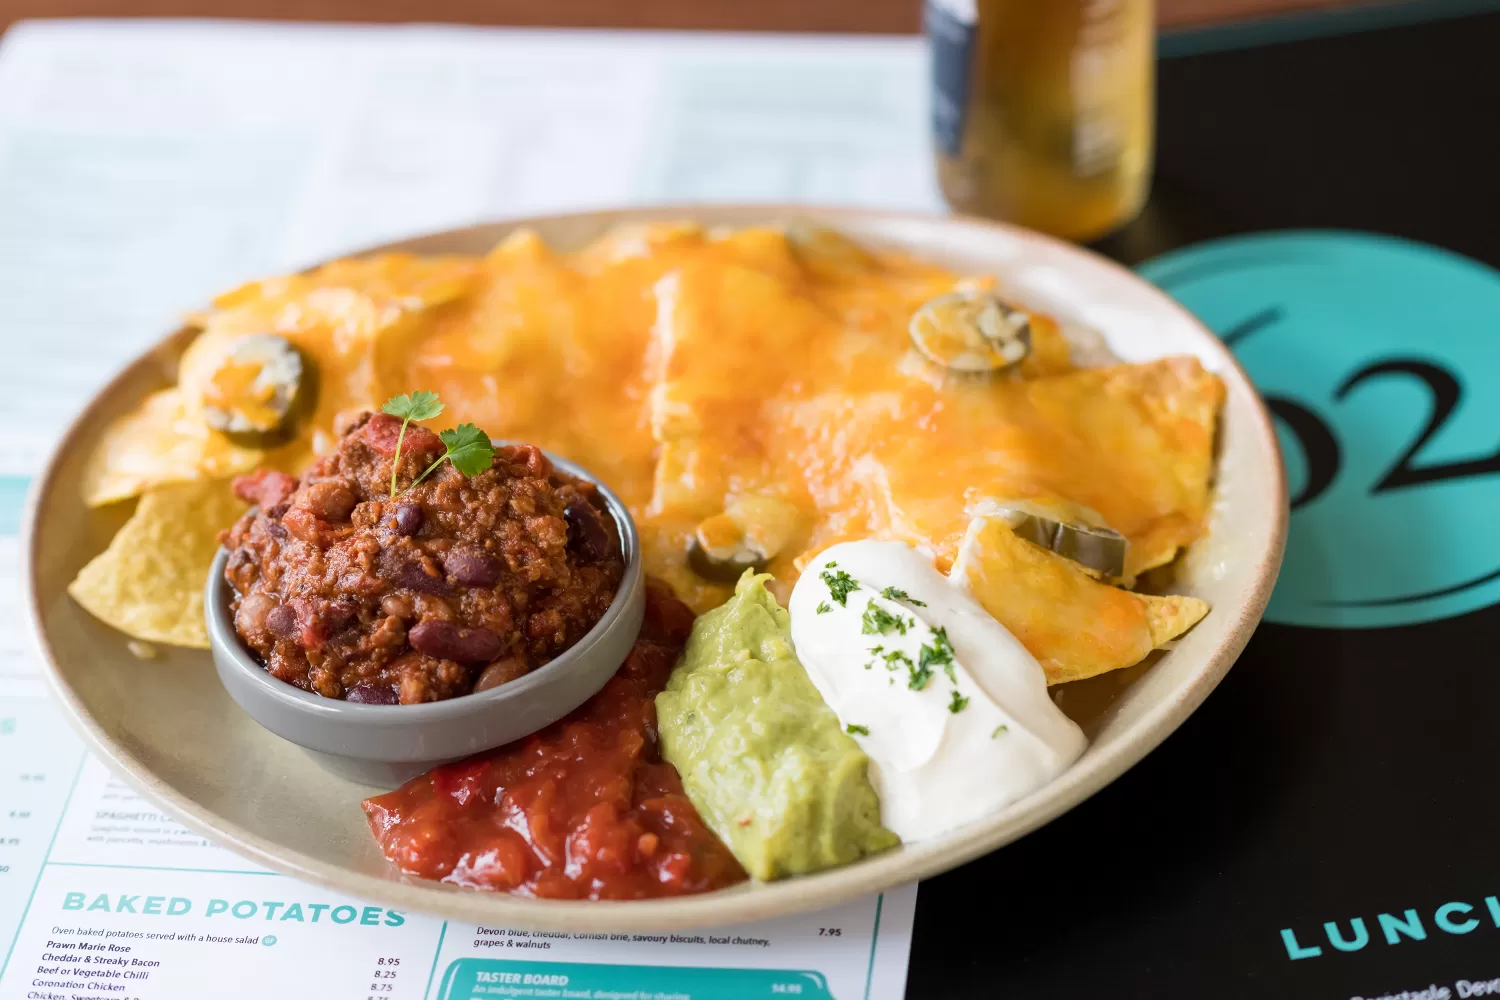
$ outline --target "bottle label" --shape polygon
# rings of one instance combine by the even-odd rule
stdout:
[[[925,30],[930,43],[931,63],[931,110],[934,139],[939,149],[950,156],[957,156],[961,147],[970,88],[971,60],[978,20],[976,0],[927,0],[924,9]]]

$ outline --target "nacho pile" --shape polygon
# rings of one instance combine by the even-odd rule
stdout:
[[[1170,562],[1205,531],[1223,383],[1191,357],[1091,368],[1076,367],[1057,321],[1031,312],[1028,357],[1014,369],[986,378],[944,370],[914,350],[907,323],[924,302],[959,289],[1004,287],[992,277],[962,275],[900,255],[863,249],[827,232],[767,226],[720,233],[684,223],[622,227],[576,253],[556,252],[527,230],[515,233],[484,257],[375,256],[236,288],[193,319],[203,330],[182,360],[179,380],[107,430],[93,458],[85,496],[95,506],[140,498],[136,514],[110,547],[80,574],[73,595],[100,618],[140,639],[202,645],[201,590],[216,532],[240,513],[225,478],[261,465],[296,473],[333,446],[335,420],[415,387],[437,391],[453,413],[501,438],[529,441],[575,460],[612,487],[630,505],[642,534],[648,572],[666,580],[698,614],[723,602],[733,589],[689,557],[708,536],[753,539],[783,601],[807,561],[832,543],[863,538],[900,540],[932,552],[1041,661],[1052,684],[1131,665],[1196,622],[1208,609],[1196,599],[1138,595],[1127,589],[1141,572]],[[269,333],[287,339],[317,374],[317,399],[288,442],[264,449],[230,441],[204,424],[206,390],[238,338]],[[1054,503],[1089,510],[1129,541],[1124,573],[1107,580],[1017,536],[987,511],[1010,502]]]

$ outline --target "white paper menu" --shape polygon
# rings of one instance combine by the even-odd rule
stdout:
[[[485,997],[692,998],[767,996],[882,998],[903,995],[916,886],[795,919],[669,935],[583,936],[461,924],[347,899],[259,868],[186,830],[123,785],[85,751],[45,698],[21,618],[15,540],[25,488],[68,419],[109,374],[220,288],[387,239],[492,218],[611,205],[732,199],[940,209],[926,138],[926,49],[918,39],[487,30],[428,27],[337,27],[170,21],[21,23],[0,41],[0,344],[0,619],[0,1000],[116,997],[125,1000],[266,996],[392,1000]]]

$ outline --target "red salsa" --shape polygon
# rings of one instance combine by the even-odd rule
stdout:
[[[654,703],[684,645],[693,620],[692,611],[654,581],[648,588],[646,618],[640,636],[621,669],[599,693],[563,720],[523,740],[421,775],[394,791],[365,800],[364,811],[386,857],[408,874],[472,887],[546,898],[631,899],[711,891],[746,879],[744,871],[704,822],[686,797],[676,770],[659,756]]]

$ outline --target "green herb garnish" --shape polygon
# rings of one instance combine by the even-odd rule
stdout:
[[[894,650],[884,654],[882,658],[888,671],[894,671],[899,669],[903,666],[909,670],[915,666],[907,654],[899,650]]]
[[[1008,732],[1008,725],[1002,724],[996,727],[992,733],[991,738],[993,739]]]
[[[472,424],[463,424],[458,427],[440,432],[439,437],[446,449],[444,454],[437,459],[412,482],[410,488],[417,485],[445,461],[450,461],[459,472],[466,476],[474,476],[493,465],[494,449],[487,435]]]
[[[924,644],[919,651],[919,665],[928,668],[941,665],[950,680],[956,682],[956,678],[953,659],[954,651],[943,627],[933,629],[934,639],[931,644]]]
[[[904,590],[893,586],[889,586],[881,592],[881,596],[886,599],[904,601],[914,606],[921,607],[927,607],[925,602],[911,598]]]
[[[826,601],[819,604],[816,609],[817,614],[823,614],[831,612],[832,608]]]
[[[929,666],[921,665],[911,665],[908,659],[908,687],[913,690],[923,690],[934,674]]]
[[[950,713],[956,714],[964,709],[968,704],[970,699],[959,695],[956,689],[951,692],[950,702],[948,706]]]
[[[846,732],[852,735],[856,735],[870,736],[870,731],[866,726],[851,723],[846,726]]]
[[[396,485],[397,473],[405,433],[411,421],[430,419],[441,414],[445,407],[435,392],[423,390],[391,397],[381,408],[384,413],[401,419],[402,423],[392,464],[390,492],[391,498],[397,495]]]
[[[832,599],[840,605],[847,607],[847,597],[850,592],[860,589],[859,584],[845,571],[839,570],[835,573],[830,573],[826,568],[819,574],[821,578],[829,588]],[[836,563],[828,563],[829,568],[835,567]]]
[[[445,461],[449,461],[463,475],[473,477],[493,465],[494,448],[487,434],[472,424],[462,424],[457,427],[439,432],[438,436],[445,447],[445,452],[410,483],[407,489],[415,487]],[[393,397],[382,406],[382,412],[403,419],[392,464],[391,497],[397,496],[397,472],[405,433],[411,421],[429,419],[442,413],[445,407],[435,392],[419,391]]]
[[[884,634],[894,629],[901,635],[905,635],[909,626],[915,624],[914,620],[909,622],[891,614],[878,606],[871,600],[867,605],[862,617],[861,634]]]

